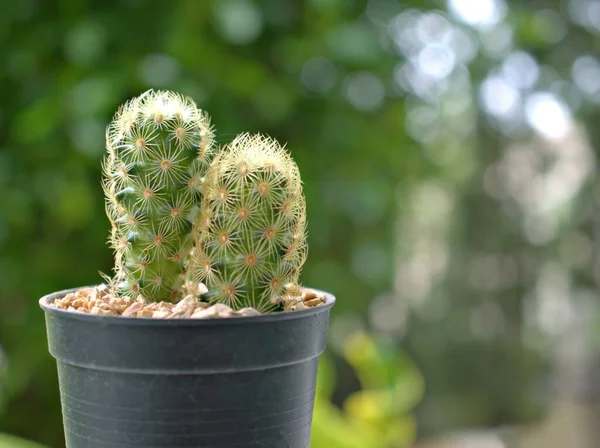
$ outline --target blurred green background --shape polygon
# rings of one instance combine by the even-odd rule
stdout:
[[[112,265],[100,180],[100,161],[104,151],[104,129],[118,105],[148,88],[173,89],[191,96],[211,115],[221,144],[243,131],[265,132],[287,144],[302,171],[308,205],[310,251],[302,282],[337,294],[327,355],[322,362],[312,448],[397,448],[466,428],[518,427],[541,423],[558,400],[594,401],[596,355],[599,267],[597,259],[600,190],[593,188],[600,140],[600,1],[594,0],[368,0],[174,0],[167,2],[144,0],[0,0],[0,388],[0,431],[57,448],[64,446],[54,360],[47,354],[44,321],[36,299],[52,291],[100,282],[98,271],[110,272]],[[5,437],[0,446],[18,448],[17,439]]]

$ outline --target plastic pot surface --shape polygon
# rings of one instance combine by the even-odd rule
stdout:
[[[300,311],[257,316],[214,319],[159,319],[93,315],[56,309],[48,304],[78,288],[44,296],[39,302],[45,313],[50,354],[57,360],[62,410],[67,448],[190,448],[307,448],[309,444],[319,355],[324,351],[331,307],[336,299],[327,293],[325,305]]]

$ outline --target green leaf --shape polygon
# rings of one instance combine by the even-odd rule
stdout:
[[[5,434],[0,434],[0,448],[45,448],[45,447],[36,443],[32,442],[13,436]]]
[[[335,385],[336,378],[335,377],[335,370],[331,356],[327,351],[321,357],[319,363],[319,367],[317,379],[317,393],[320,398],[325,399],[329,399],[333,392]]]
[[[364,332],[356,332],[346,339],[344,349],[344,357],[354,368],[364,390],[350,397],[347,404],[349,411],[361,409],[367,416],[372,413],[390,415],[401,415],[413,408],[420,400],[424,393],[424,380],[418,369],[405,354],[374,339],[368,334]]]
[[[311,447],[314,448],[382,448],[378,442],[380,438],[377,428],[373,426],[357,424],[353,425],[340,410],[327,401],[321,400],[317,400],[315,404],[311,437]]]

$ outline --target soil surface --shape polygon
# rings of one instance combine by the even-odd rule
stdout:
[[[188,295],[177,303],[161,302],[149,302],[141,296],[134,300],[128,297],[121,297],[115,296],[107,285],[102,284],[98,286],[82,288],[54,301],[51,306],[63,310],[100,315],[111,315],[127,317],[176,318],[221,318],[241,316],[253,316],[262,314],[252,308],[245,308],[236,311],[224,304],[219,303],[211,305],[198,299],[193,295]],[[297,301],[286,306],[286,311],[293,311],[321,305],[325,302],[325,297],[321,294],[309,289],[303,289],[302,294]]]

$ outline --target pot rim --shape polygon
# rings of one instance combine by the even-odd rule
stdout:
[[[98,286],[94,285],[66,289],[48,294],[39,299],[39,305],[47,315],[58,317],[98,323],[151,326],[218,326],[231,324],[238,325],[283,321],[303,318],[330,310],[336,302],[335,296],[324,291],[313,288],[307,288],[325,296],[325,304],[303,310],[284,312],[276,312],[254,316],[233,316],[225,318],[206,318],[202,319],[184,318],[127,317],[116,315],[99,315],[86,313],[78,311],[69,311],[49,306],[54,300],[67,294],[83,288]]]

